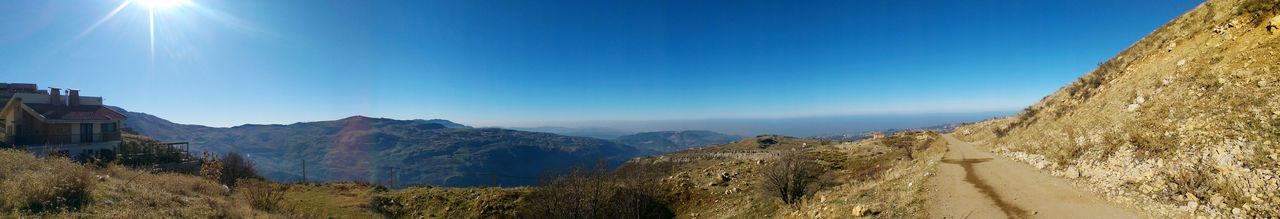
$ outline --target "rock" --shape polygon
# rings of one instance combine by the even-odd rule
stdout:
[[[1127,107],[1126,111],[1128,112],[1132,112],[1136,111],[1136,110],[1139,106],[1139,104],[1129,104]]]
[[[1137,104],[1141,104],[1145,103],[1145,98],[1142,96],[1138,96],[1135,101]]]
[[[1081,176],[1081,173],[1074,167],[1076,166],[1069,166],[1064,172],[1064,177],[1071,179],[1075,179]]]
[[[859,205],[852,209],[851,215],[854,217],[860,217],[865,216],[868,212],[869,210],[863,206]]]
[[[1178,66],[1182,66],[1185,65],[1186,61],[1185,59],[1182,59],[1178,61],[1177,64]]]
[[[1266,27],[1266,28],[1269,33],[1273,33],[1280,32],[1276,30],[1280,30],[1280,15],[1277,16],[1272,18],[1271,18],[1269,23]]]

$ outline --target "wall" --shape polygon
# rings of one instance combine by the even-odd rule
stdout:
[[[103,105],[103,100],[101,97],[81,96],[80,97],[80,104],[83,105]]]
[[[16,93],[12,96],[15,98],[21,98],[22,102],[26,103],[41,104],[48,104],[50,100],[49,95],[45,94],[21,93]]]

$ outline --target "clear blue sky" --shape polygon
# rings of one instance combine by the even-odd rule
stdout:
[[[217,126],[326,120],[358,115],[404,119],[442,118],[475,125],[527,125],[545,121],[697,119],[709,118],[767,118],[853,114],[997,111],[1022,108],[1075,79],[1163,24],[1198,5],[1199,1],[790,1],[500,1],[478,0],[436,1],[356,1],[278,0],[193,1],[185,5],[155,10],[155,45],[153,58],[147,7],[134,3],[94,27],[123,0],[0,0],[0,81],[78,88],[86,95],[105,96],[108,103],[182,122]]]

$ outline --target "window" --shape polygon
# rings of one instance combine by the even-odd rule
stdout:
[[[101,126],[100,131],[103,132],[116,132],[117,130],[116,124],[114,123],[102,123]]]

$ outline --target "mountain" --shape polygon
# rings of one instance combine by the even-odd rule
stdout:
[[[1087,74],[1044,98],[1015,116],[983,122],[958,128],[955,132],[961,137],[991,145],[993,151],[1078,182],[1092,190],[1149,210],[1176,210],[1209,217],[1250,217],[1280,214],[1280,175],[1280,31],[1280,0],[1211,0],[1161,27]]]
[[[709,131],[663,131],[659,132],[647,132],[617,137],[618,141],[637,148],[662,152],[672,152],[697,147],[729,143],[743,138],[742,137]]]
[[[544,126],[540,127],[525,128],[521,127],[514,127],[509,129],[534,132],[542,132],[551,133],[569,136],[589,137],[610,140],[614,140],[621,136],[631,134],[632,133],[610,128],[598,127],[571,127],[549,126]]]
[[[471,186],[499,184],[506,186],[535,184],[541,175],[581,163],[591,163],[601,158],[614,165],[645,153],[635,148],[608,140],[491,128],[452,128],[465,126],[443,120],[397,120],[356,116],[334,121],[309,122],[286,125],[245,125],[228,128],[216,128],[194,125],[176,124],[151,115],[115,108],[130,117],[123,125],[141,134],[165,141],[191,141],[193,151],[206,150],[217,153],[235,150],[245,154],[257,165],[259,172],[273,181],[301,181],[304,161],[308,181],[364,181],[384,184],[393,182],[397,185],[425,184],[451,186]]]

